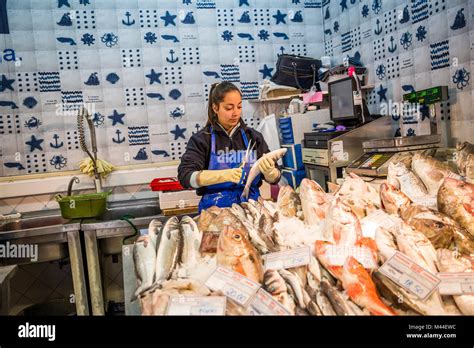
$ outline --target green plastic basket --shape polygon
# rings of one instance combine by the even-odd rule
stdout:
[[[111,192],[103,192],[101,193],[85,194],[68,196],[56,195],[56,200],[60,206],[62,216],[67,219],[89,218],[98,217],[104,214],[106,210],[106,203],[107,197]]]

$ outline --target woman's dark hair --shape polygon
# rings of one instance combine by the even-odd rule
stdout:
[[[242,96],[241,92],[237,86],[230,82],[223,82],[217,83],[212,84],[209,94],[208,109],[208,115],[207,126],[210,125],[215,127],[217,123],[217,115],[213,109],[213,104],[219,105],[224,99],[226,94],[233,91],[237,91]]]

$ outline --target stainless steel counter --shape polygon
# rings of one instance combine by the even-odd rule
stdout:
[[[46,212],[39,212],[32,214],[24,214],[23,218],[10,221],[5,221],[0,224],[0,243],[8,243],[18,245],[38,245],[38,258],[33,262],[43,262],[47,261],[58,260],[68,256],[70,260],[76,307],[76,311],[78,315],[89,315],[88,300],[83,263],[80,239],[80,222],[63,219],[59,214],[59,211],[50,211]],[[32,261],[15,258],[3,259],[2,264],[19,264]]]

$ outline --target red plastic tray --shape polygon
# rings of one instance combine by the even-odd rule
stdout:
[[[169,191],[184,190],[184,189],[176,178],[155,178],[150,184],[152,191]]]

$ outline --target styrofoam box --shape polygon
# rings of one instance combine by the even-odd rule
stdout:
[[[201,197],[197,195],[195,190],[184,190],[182,191],[164,191],[166,192],[159,191],[158,195],[160,208],[163,209],[184,208],[198,206],[200,201]]]

